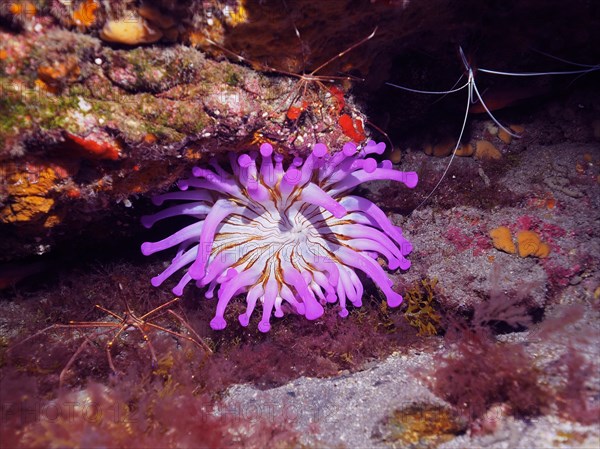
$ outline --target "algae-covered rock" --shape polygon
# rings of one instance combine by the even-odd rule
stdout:
[[[244,66],[206,57],[200,50],[180,43],[127,48],[95,38],[107,13],[101,8],[93,11],[95,19],[84,26],[82,13],[77,16],[80,24],[75,27],[51,21],[52,11],[39,10],[25,21],[22,29],[0,29],[0,164],[4,175],[0,181],[0,227],[3,231],[1,260],[30,255],[33,249],[86,231],[95,233],[94,238],[108,238],[124,229],[95,229],[94,225],[137,198],[169,187],[206,153],[214,155],[255,147],[268,140],[281,152],[302,152],[317,142],[335,144],[351,140],[337,124],[343,112],[362,123],[363,117],[341,91],[331,94],[328,87],[283,76],[266,75]],[[141,12],[164,27],[173,23],[147,7]],[[297,100],[307,104],[293,121],[287,113]],[[107,32],[116,29],[109,20],[99,35],[106,40]]]

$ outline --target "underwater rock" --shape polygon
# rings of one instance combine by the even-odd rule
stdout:
[[[113,48],[90,35],[49,24],[34,32],[16,33],[0,29],[3,46],[0,56],[0,166],[0,231],[4,237],[0,243],[1,262],[36,254],[40,246],[51,247],[86,231],[101,239],[129,232],[133,229],[126,216],[136,214],[130,206],[135,198],[163,189],[174,182],[205,153],[214,154],[247,150],[269,140],[283,152],[301,153],[306,146],[318,142],[336,145],[349,139],[337,122],[344,112],[355,122],[365,119],[343,90],[331,95],[326,87],[302,84],[291,78],[268,76],[237,64],[207,59],[199,50],[178,44],[166,48],[146,46],[131,49]],[[307,94],[307,108],[294,121],[285,116],[293,102],[291,96]],[[128,31],[120,26],[133,23],[108,21],[100,34],[105,37]],[[105,225],[93,226],[110,216],[124,214],[119,225],[106,229]],[[117,37],[121,42],[136,43],[139,37]],[[33,195],[25,192],[28,181],[36,190]],[[39,13],[29,19],[39,21],[44,17]]]

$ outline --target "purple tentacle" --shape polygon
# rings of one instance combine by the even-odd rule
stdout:
[[[363,256],[345,247],[340,247],[336,252],[336,254],[345,264],[361,270],[369,276],[381,289],[386,296],[389,307],[398,307],[402,301],[402,296],[395,292],[390,287],[390,281],[383,270],[378,263],[369,258]]]
[[[284,273],[284,280],[294,286],[304,305],[305,309],[305,315],[307,319],[312,320],[319,318],[323,314],[324,310],[322,306],[316,300],[312,292],[308,288],[306,281],[298,271],[290,265],[289,265],[283,269]]]
[[[271,327],[270,319],[272,312],[277,296],[277,281],[273,278],[269,278],[266,285],[265,292],[263,298],[263,311],[262,318],[258,326],[259,330],[264,333],[269,331]]]
[[[302,188],[301,200],[308,203],[312,203],[324,208],[337,218],[343,217],[347,212],[345,208],[338,202],[314,183],[310,183]]]
[[[166,218],[182,215],[187,215],[194,216],[198,218],[209,213],[211,207],[203,202],[195,202],[191,203],[186,203],[170,207],[152,215],[146,215],[141,217],[142,225],[147,228],[152,227],[156,222]]]
[[[249,290],[246,298],[247,306],[246,311],[242,314],[239,315],[238,319],[240,323],[243,327],[247,327],[249,323],[252,314],[257,302],[258,298],[264,294],[264,290],[262,284],[257,284]]]
[[[157,206],[163,205],[164,201],[174,200],[197,201],[211,201],[212,198],[209,192],[202,190],[192,190],[190,191],[180,191],[170,192],[154,196],[152,199],[153,204]]]
[[[210,254],[214,239],[216,229],[223,219],[234,213],[242,213],[242,208],[234,206],[229,200],[218,200],[209,214],[206,216],[200,237],[198,256],[190,268],[189,272],[193,279],[199,280],[203,278],[205,274],[206,263]]]
[[[402,250],[402,254],[406,255],[410,253],[412,249],[412,245],[404,238],[400,229],[392,224],[383,211],[373,203],[365,198],[356,196],[346,196],[340,200],[340,203],[346,207],[348,211],[358,211],[362,212],[373,219],[381,229],[396,241],[400,246]]]
[[[156,276],[151,279],[151,284],[155,287],[159,286],[169,277],[177,271],[183,267],[191,263],[196,257],[198,248],[194,247],[185,253],[166,268],[163,272]]]
[[[369,173],[364,170],[358,170],[337,183],[330,189],[330,194],[334,196],[342,192],[350,190],[364,182],[378,180],[391,180],[401,182],[410,188],[414,188],[418,181],[418,176],[416,172],[402,172],[391,169],[383,168],[377,168],[371,173]]]
[[[187,226],[176,233],[162,240],[155,242],[144,242],[141,246],[141,253],[147,256],[159,251],[170,248],[187,240],[199,237],[202,231],[205,222],[199,222]]]
[[[256,270],[249,270],[236,275],[233,278],[222,283],[218,293],[218,301],[216,309],[215,316],[210,323],[211,328],[218,330],[225,329],[226,323],[224,316],[225,309],[231,299],[236,293],[238,291],[254,283],[260,275],[260,271]]]

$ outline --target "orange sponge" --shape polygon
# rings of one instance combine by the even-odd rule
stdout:
[[[502,158],[502,154],[491,142],[484,140],[480,140],[476,142],[475,149],[475,158],[481,160],[498,160]]]
[[[492,239],[492,243],[495,248],[510,254],[516,253],[516,248],[511,235],[509,228],[501,226],[490,231],[490,236]]]
[[[519,255],[522,257],[534,256],[535,257],[544,258],[548,256],[550,252],[550,247],[545,243],[541,242],[538,234],[532,231],[528,231],[522,230],[517,235],[517,239],[519,250]]]

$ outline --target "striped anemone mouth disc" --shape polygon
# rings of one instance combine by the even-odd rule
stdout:
[[[367,199],[350,194],[357,185],[372,180],[394,180],[414,189],[417,183],[417,173],[394,170],[388,160],[379,163],[368,155],[383,153],[386,144],[369,141],[362,149],[349,142],[338,153],[330,154],[325,144],[316,144],[305,160],[297,157],[284,169],[283,156],[274,153],[271,144],[262,144],[259,151],[230,157],[230,172],[212,160],[208,167],[194,167],[191,177],[178,182],[179,191],[153,197],[154,204],[159,205],[166,201],[179,201],[175,205],[142,219],[143,226],[150,227],[156,222],[172,216],[187,215],[198,220],[161,241],[144,243],[141,248],[145,256],[177,246],[177,253],[169,266],[150,281],[157,287],[178,270],[186,270],[172,292],[179,297],[187,284],[194,281],[198,287],[206,288],[206,297],[212,299],[217,288],[216,314],[209,324],[215,330],[226,327],[224,315],[227,305],[237,295],[246,293],[246,311],[238,317],[242,326],[247,326],[258,303],[263,307],[258,327],[261,332],[269,332],[271,316],[282,317],[285,312],[294,312],[312,320],[321,316],[327,303],[338,303],[340,317],[348,316],[347,301],[357,307],[362,303],[363,285],[355,270],[361,270],[385,293],[389,307],[397,307],[403,298],[391,288],[393,284],[377,259],[385,257],[389,269],[409,269],[410,263],[405,257],[413,248],[380,208]]]

